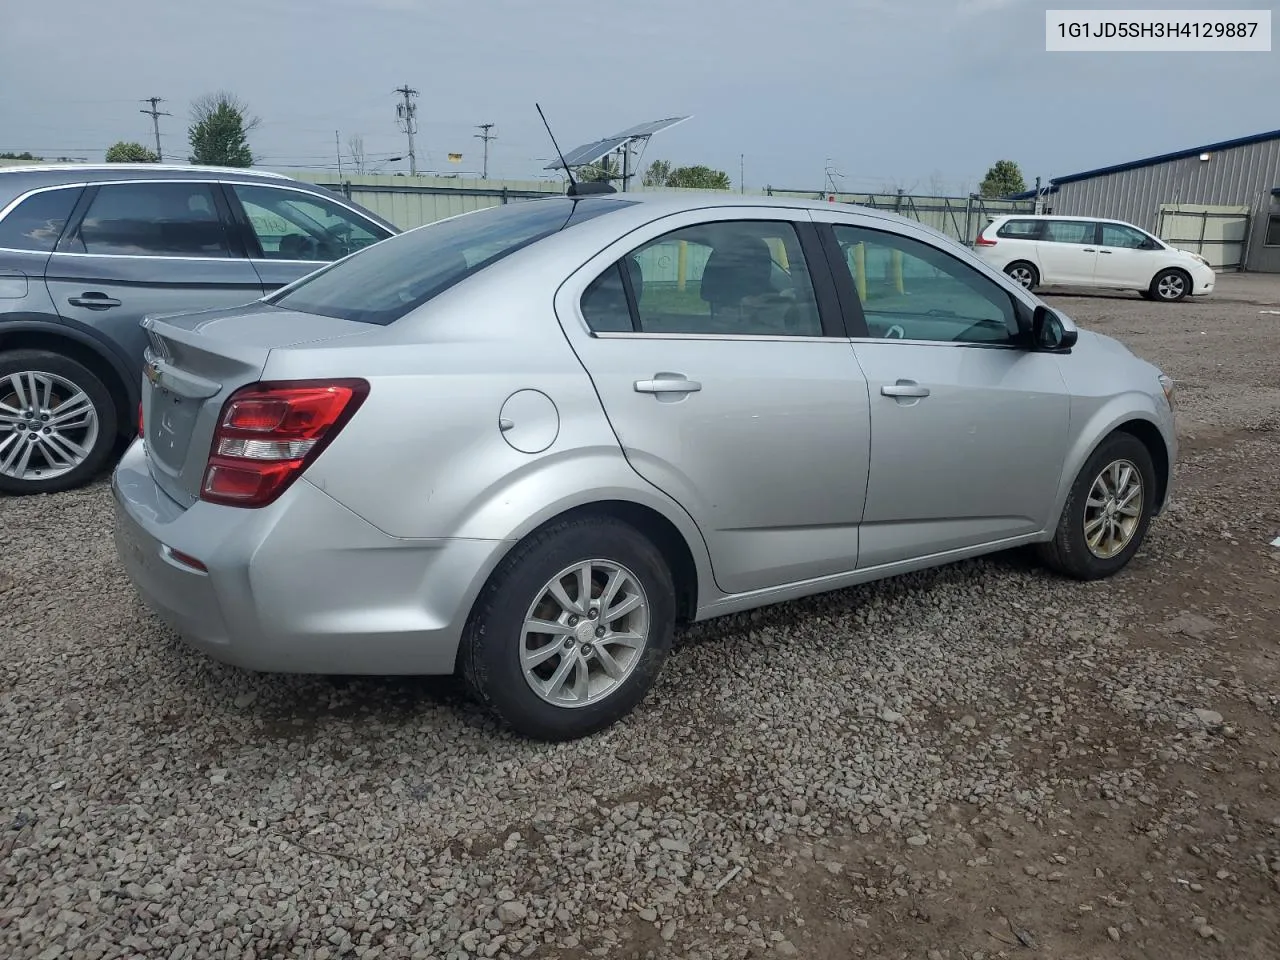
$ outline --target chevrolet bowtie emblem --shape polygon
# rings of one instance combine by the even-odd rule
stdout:
[[[156,361],[151,361],[145,365],[144,371],[147,378],[153,386],[158,385],[160,377],[160,364]]]

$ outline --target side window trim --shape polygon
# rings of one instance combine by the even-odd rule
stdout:
[[[624,260],[670,233],[674,233],[698,224],[689,224],[658,235],[625,252],[589,282],[587,288],[611,270],[619,271],[626,296],[633,331],[593,331],[588,321],[588,335],[595,338],[620,338],[732,340],[760,340],[779,341],[847,338],[835,280],[825,256],[825,249],[819,227],[810,219],[798,219],[788,216],[763,216],[709,221],[728,223],[740,222],[785,224],[793,228],[808,272],[822,333],[818,336],[793,336],[782,334],[672,333],[643,330],[637,298],[629,271],[621,267]]]
[[[909,344],[962,348],[1005,349],[1024,349],[1030,317],[1029,311],[1020,300],[996,281],[942,249],[924,239],[852,222],[821,221],[818,225],[826,252],[826,262],[834,278],[842,303],[853,305],[843,312],[850,341],[884,342],[884,338],[872,337],[861,300],[857,293],[836,236],[836,226],[843,226],[871,233],[904,238],[923,245],[985,279],[1009,298],[1010,308],[1020,330],[1004,342],[921,340],[906,339],[893,341]],[[961,277],[960,281],[980,294],[982,293]]]
[[[214,186],[214,193],[220,216],[223,220],[228,242],[235,258],[242,259],[253,259],[253,252],[256,248],[256,237],[248,227],[244,212],[234,192],[223,181],[215,181]]]
[[[65,253],[81,255],[87,255],[81,250],[70,249],[72,245],[79,240],[79,231],[85,215],[101,187],[97,184],[89,184],[84,190],[72,211],[67,224],[53,252],[55,254]]]

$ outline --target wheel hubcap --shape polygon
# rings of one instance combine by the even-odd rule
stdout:
[[[1086,544],[1091,553],[1099,559],[1110,559],[1122,552],[1132,540],[1141,519],[1143,508],[1143,483],[1141,474],[1135,464],[1127,460],[1117,460],[1105,467],[1093,482],[1085,507],[1084,530]]]
[[[1175,275],[1163,277],[1158,284],[1158,292],[1161,297],[1167,299],[1174,299],[1180,296],[1183,292],[1185,284],[1182,278]]]
[[[87,394],[71,381],[55,374],[37,371],[20,371],[0,379],[0,475],[21,480],[47,480],[69,473],[88,458],[98,438],[99,422],[96,408]]]
[[[528,685],[541,699],[556,706],[575,708],[595,703],[611,695],[626,681],[641,659],[649,635],[649,604],[638,578],[627,568],[612,561],[596,559],[569,566],[548,581],[526,613],[520,648],[521,666]]]
[[[1031,272],[1025,268],[1020,267],[1012,270],[1010,275],[1016,282],[1025,287],[1030,287],[1032,280]]]

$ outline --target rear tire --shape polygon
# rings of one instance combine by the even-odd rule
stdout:
[[[1087,460],[1071,487],[1053,540],[1038,546],[1039,557],[1049,568],[1074,579],[1089,581],[1107,578],[1123,569],[1140,548],[1150,524],[1155,506],[1157,480],[1151,455],[1144,444],[1132,434],[1117,431],[1105,439]]]
[[[1026,261],[1014,261],[1006,266],[1004,272],[1025,289],[1032,290],[1040,284],[1040,277],[1037,268],[1032,264]]]
[[[462,675],[475,697],[518,735],[553,742],[586,737],[615,723],[638,706],[656,679],[673,639],[677,599],[670,571],[658,549],[631,526],[610,518],[592,517],[558,522],[520,543],[501,563],[480,595],[464,634],[460,656]],[[579,570],[590,572],[588,595],[581,592]],[[534,621],[548,630],[526,629]]]
[[[1154,299],[1163,302],[1177,302],[1186,298],[1191,292],[1193,283],[1190,275],[1183,271],[1175,268],[1169,268],[1158,273],[1153,279],[1149,289]]]
[[[0,354],[0,492],[17,495],[56,493],[85,485],[101,471],[114,450],[118,429],[118,415],[109,390],[93,372],[75,360],[51,351],[26,349]]]

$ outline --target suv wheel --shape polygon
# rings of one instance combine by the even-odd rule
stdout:
[[[1016,261],[1005,267],[1005,273],[1016,282],[1026,289],[1031,290],[1039,284],[1039,275],[1035,266],[1025,261]]]
[[[1150,453],[1142,442],[1130,433],[1118,432],[1108,437],[1092,454],[1076,478],[1070,491],[1053,540],[1040,546],[1041,559],[1049,566],[1064,575],[1081,580],[1095,580],[1109,577],[1122,569],[1139,549],[1148,529],[1155,505],[1156,477]]]
[[[608,518],[585,518],[556,523],[517,546],[502,562],[479,599],[464,636],[461,657],[462,673],[475,696],[518,734],[541,740],[562,741],[590,735],[620,720],[640,702],[654,682],[671,644],[675,618],[675,592],[670,573],[659,551],[632,527]]]
[[[1167,302],[1174,302],[1182,300],[1191,292],[1192,282],[1189,276],[1181,270],[1171,268],[1161,271],[1153,280],[1150,287],[1150,292],[1156,300]]]
[[[53,493],[78,487],[89,481],[103,468],[113,449],[117,432],[117,416],[111,396],[103,382],[82,364],[60,354],[41,350],[18,350],[0,355],[0,492],[12,494]]]

